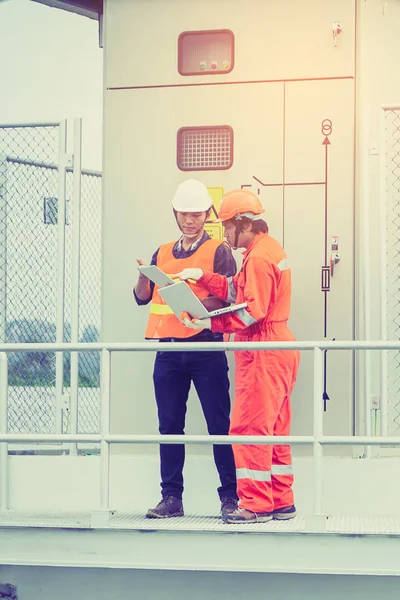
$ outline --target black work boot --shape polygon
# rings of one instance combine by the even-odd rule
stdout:
[[[221,499],[221,514],[222,518],[223,518],[231,514],[238,509],[238,500],[234,497],[224,497],[222,498]]]
[[[158,519],[176,517],[180,517],[184,516],[183,505],[181,499],[174,496],[165,496],[159,503],[155,508],[149,509],[146,515],[146,518],[154,518]]]
[[[297,514],[296,509],[294,505],[290,506],[284,507],[277,509],[276,508],[273,512],[273,518],[276,520],[286,520],[294,518]]]

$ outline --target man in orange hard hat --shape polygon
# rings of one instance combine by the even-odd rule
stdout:
[[[187,326],[194,329],[207,327],[216,332],[235,333],[235,341],[293,341],[294,337],[288,327],[291,295],[291,274],[288,259],[281,245],[268,234],[268,227],[262,216],[264,210],[257,196],[247,190],[233,190],[225,195],[221,203],[219,219],[223,223],[225,237],[233,248],[245,248],[242,268],[236,276],[228,278],[202,269],[185,269],[177,275],[182,279],[195,279],[211,293],[232,303],[247,303],[247,307],[234,312],[224,314],[205,320],[184,320]],[[294,350],[236,351],[235,395],[230,428],[230,435],[289,435],[291,417],[290,398],[296,379],[299,362],[299,352]],[[224,521],[231,523],[265,522],[273,519],[290,519],[296,515],[292,488],[293,478],[290,445],[234,445],[234,452],[240,504],[237,510],[223,517]]]
[[[171,352],[163,351],[162,344],[156,355],[153,377],[159,423],[160,434],[183,434],[189,391],[192,381],[198,394],[207,425],[210,434],[228,435],[230,422],[230,401],[227,357],[223,351],[211,352]],[[205,231],[204,227],[212,209],[212,201],[205,184],[190,178],[179,185],[172,200],[172,206],[175,218],[182,235],[179,240],[161,245],[152,257],[151,264],[156,265],[166,273],[171,274],[185,267],[199,267],[228,276],[236,274],[236,262],[227,243],[211,239]],[[133,291],[136,302],[141,305],[150,303],[150,312],[145,335],[146,339],[157,339],[161,342],[187,342],[222,341],[222,334],[199,328],[195,331],[184,326],[165,302],[152,282],[141,274]],[[161,501],[147,512],[147,518],[163,518],[180,517],[184,515],[182,498],[183,490],[183,472],[185,449],[183,444],[160,444]],[[221,503],[221,514],[225,515],[237,508],[235,464],[231,445],[213,445],[214,461],[221,481],[218,492]],[[195,283],[190,285],[194,292],[209,309],[217,308],[215,301],[222,305],[220,300],[209,297],[209,293],[202,285]]]

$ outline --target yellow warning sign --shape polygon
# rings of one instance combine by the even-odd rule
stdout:
[[[210,217],[205,226],[205,230],[210,236],[213,239],[223,240],[223,228],[221,223],[214,223],[215,219],[218,217],[218,213],[221,201],[224,195],[224,187],[207,187],[208,191],[213,201],[213,208]]]
[[[220,205],[221,202],[224,195],[224,188],[222,187],[208,187],[207,189],[213,201],[213,205],[216,211],[218,212]]]
[[[223,240],[223,228],[221,224],[219,223],[215,223],[207,222],[204,227],[204,230],[207,232],[211,239]]]

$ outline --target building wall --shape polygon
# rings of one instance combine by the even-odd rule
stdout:
[[[274,3],[255,0],[245,3],[235,0],[218,3],[174,0],[162,2],[107,0],[105,15],[105,99],[103,333],[105,340],[141,341],[145,327],[148,309],[136,307],[130,294],[137,277],[135,257],[148,261],[159,244],[178,237],[169,202],[178,183],[187,177],[196,176],[209,185],[229,189],[248,183],[266,206],[271,233],[286,245],[292,264],[294,289],[291,327],[299,340],[381,338],[380,325],[379,203],[379,122],[382,104],[400,102],[400,80],[395,74],[400,52],[398,41],[400,6],[396,0],[319,1]],[[373,353],[370,366],[360,352],[354,366],[348,352],[328,354],[327,391],[330,397],[325,418],[325,433],[338,434],[363,431],[366,417],[365,400],[380,393],[379,355]],[[112,365],[112,424],[114,432],[156,432],[157,424],[151,377],[153,358],[151,354],[114,355]],[[181,172],[176,165],[176,131],[182,126],[232,124],[235,132],[235,155],[233,167],[227,171]],[[235,67],[229,74],[182,77],[177,70],[177,38],[182,31],[228,28],[235,33]],[[259,182],[318,182],[324,175],[321,122],[328,117],[332,122],[329,150],[328,223],[327,240],[338,234],[340,258],[327,297],[328,328],[323,330],[324,309],[320,283],[323,254],[323,188],[316,186],[263,187]],[[303,352],[298,382],[293,397],[293,434],[308,434],[312,428],[311,388],[312,358]],[[194,395],[190,400],[186,431],[190,433],[205,433],[204,418]],[[389,431],[396,433],[396,398],[389,398]],[[339,21],[343,28],[334,46],[331,29],[334,21]],[[391,364],[392,379],[396,381],[397,363]]]
[[[224,2],[156,2],[107,0],[105,14],[105,100],[103,330],[104,340],[141,341],[148,309],[136,307],[130,292],[137,278],[135,257],[148,261],[158,245],[178,237],[169,202],[179,181],[195,175],[208,186],[229,189],[248,183],[266,205],[271,233],[285,244],[292,262],[294,287],[291,325],[298,339],[351,339],[353,335],[353,251],[354,141],[355,3],[312,0],[301,4],[293,0],[283,3],[231,0]],[[112,362],[112,429],[119,432],[156,432],[157,424],[151,378],[153,355],[136,353],[115,355]],[[180,126],[233,124],[235,135],[234,167],[226,171],[181,172],[176,166],[176,133]],[[182,31],[228,28],[235,33],[235,67],[229,74],[182,77],[177,70],[177,38]],[[331,355],[328,370],[330,402],[325,424],[327,434],[351,433],[353,426],[352,364],[350,352]],[[294,398],[293,434],[310,434],[312,427],[311,384],[312,356],[304,355]],[[324,332],[324,296],[321,292],[321,267],[324,263],[324,233],[330,250],[331,236],[339,235],[342,260],[331,286],[327,311],[328,330]],[[326,233],[324,229],[325,151],[322,122],[329,118],[333,124],[329,147],[329,218]],[[198,404],[193,396],[189,407],[187,433],[203,433],[206,427]],[[334,46],[331,29],[334,21],[341,21],[343,30]],[[258,181],[275,184],[271,187],[261,185]],[[282,182],[296,184],[283,188]]]
[[[358,3],[357,117],[358,130],[357,139],[357,192],[356,196],[358,289],[357,297],[358,315],[358,337],[362,338],[366,333],[372,339],[381,339],[380,297],[381,281],[381,268],[379,256],[379,219],[380,207],[385,200],[380,190],[379,169],[380,160],[385,161],[385,151],[381,143],[380,119],[382,111],[381,105],[400,104],[400,79],[397,75],[396,67],[400,58],[399,34],[400,22],[400,4],[394,0],[383,2],[379,0],[367,0]],[[374,354],[371,359],[371,367],[366,371],[371,373],[369,390],[362,386],[365,381],[364,372],[361,367],[360,398],[363,402],[363,394],[369,392],[373,395],[380,395],[380,372],[378,355]],[[365,323],[363,317],[363,284],[366,280],[363,276],[363,260],[362,236],[363,218],[369,222],[366,224],[367,242],[364,252],[366,270],[369,275],[369,332],[365,330]],[[398,435],[397,425],[390,422],[396,415],[396,397],[389,397],[389,428],[393,435]],[[397,380],[397,368],[389,373],[389,379]]]

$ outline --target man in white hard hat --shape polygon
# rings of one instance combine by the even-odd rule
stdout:
[[[230,424],[230,403],[227,359],[224,352],[161,352],[156,355],[153,377],[158,413],[160,434],[184,434],[186,409],[189,391],[192,381],[198,394],[209,434],[228,435]],[[211,239],[203,229],[211,211],[212,200],[206,187],[197,180],[189,179],[178,186],[172,201],[173,210],[177,224],[182,234],[179,240],[162,245],[152,257],[151,263],[170,275],[188,267],[196,267],[230,277],[236,273],[236,264],[229,246],[221,241]],[[161,342],[185,342],[223,341],[222,334],[212,332],[208,329],[199,332],[191,330],[181,323],[158,293],[158,288],[147,278],[141,274],[133,291],[136,302],[140,305],[147,304],[151,301],[149,318],[145,335],[146,339],[157,339]],[[160,444],[161,489],[162,499],[156,507],[148,510],[146,517],[151,518],[162,518],[179,517],[184,515],[182,499],[183,489],[183,470],[185,454],[185,445]],[[218,471],[221,485],[218,489],[222,516],[226,516],[237,509],[236,474],[232,449],[230,445],[214,445],[213,449],[215,465]],[[192,289],[209,309],[216,308],[215,301],[203,287],[194,282]],[[143,264],[143,260],[137,259],[138,264]]]

